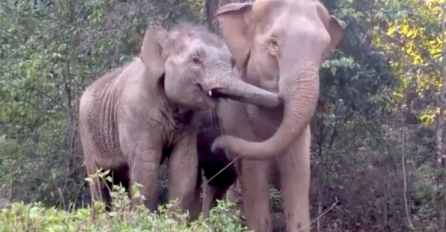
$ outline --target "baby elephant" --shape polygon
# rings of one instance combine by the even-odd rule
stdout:
[[[95,173],[99,168],[110,170],[115,184],[121,183],[131,195],[130,187],[133,182],[141,183],[140,192],[146,199],[132,199],[133,204],[145,204],[151,211],[157,206],[158,172],[161,163],[168,157],[169,175],[168,200],[179,199],[179,207],[184,210],[196,207],[200,191],[197,185],[198,167],[196,144],[197,135],[190,121],[195,111],[215,108],[219,98],[225,98],[268,107],[276,107],[280,103],[277,95],[243,82],[233,71],[234,62],[224,42],[214,35],[200,28],[189,25],[181,25],[169,32],[160,27],[150,27],[145,33],[140,56],[123,66],[101,77],[87,87],[80,100],[79,128],[87,174]],[[110,204],[109,187],[102,180],[95,178],[90,189],[93,200],[105,200],[109,210]]]

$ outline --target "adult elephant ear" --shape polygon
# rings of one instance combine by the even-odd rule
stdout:
[[[151,77],[157,78],[161,77],[164,73],[165,58],[163,56],[163,42],[167,38],[168,32],[164,28],[157,26],[151,26],[146,30],[143,41],[140,55],[141,61],[145,64],[147,71]]]
[[[329,20],[328,26],[327,30],[330,35],[331,38],[330,43],[330,49],[339,49],[340,47],[340,42],[343,36],[343,30],[345,29],[346,25],[345,21],[342,20],[333,15],[330,15]]]
[[[230,3],[232,4],[227,4],[219,8],[216,12],[216,17],[219,23],[223,39],[224,39],[232,55],[235,60],[238,67],[243,67],[249,54],[251,38],[253,34],[253,27],[248,24],[254,25],[252,23],[252,11],[253,5],[250,3]]]
[[[324,62],[328,58],[330,50],[339,49],[341,44],[340,42],[343,36],[343,30],[345,29],[346,25],[345,21],[342,20],[333,15],[329,15],[328,22],[326,28],[330,36],[330,42],[328,47],[326,51],[324,51],[323,58]]]

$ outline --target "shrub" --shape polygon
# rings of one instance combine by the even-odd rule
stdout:
[[[68,211],[58,209],[54,207],[49,208],[43,207],[41,203],[33,203],[29,204],[19,203],[13,203],[11,207],[2,209],[0,213],[0,231],[5,232],[29,232],[40,231],[57,232],[98,231],[105,232],[109,231],[156,232],[215,232],[219,231],[236,232],[243,232],[248,231],[246,227],[241,224],[240,212],[234,208],[235,204],[229,201],[218,201],[218,206],[213,208],[208,218],[204,219],[200,216],[198,220],[192,221],[188,220],[188,214],[179,212],[175,207],[175,201],[171,201],[164,205],[160,205],[156,211],[151,212],[143,206],[136,207],[133,209],[130,208],[130,199],[122,186],[112,186],[113,211],[106,213],[104,203],[95,201],[91,207],[73,209]],[[91,218],[92,207],[98,212],[95,220]]]
[[[94,222],[90,215],[91,210],[88,208],[82,208],[70,211],[59,210],[55,208],[46,208],[37,203],[30,204],[14,203],[9,209],[2,209],[0,216],[0,231],[5,232],[44,232],[42,231],[54,232],[58,231],[65,232],[92,231],[100,231],[105,232],[109,231],[156,232],[160,231],[167,232],[212,232],[216,231],[239,232],[249,231],[240,223],[239,215],[234,213],[231,207],[234,203],[227,201],[220,201],[218,206],[211,210],[209,218],[205,219],[200,218],[195,221],[189,222],[187,214],[181,214],[172,209],[172,204],[170,203],[159,207],[156,212],[149,212],[145,209],[139,208],[133,211],[115,212],[101,212]]]

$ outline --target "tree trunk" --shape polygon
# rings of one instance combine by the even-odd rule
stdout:
[[[221,34],[217,31],[218,28],[215,22],[215,13],[219,6],[219,0],[205,0],[204,13],[205,22],[209,30],[215,33]]]

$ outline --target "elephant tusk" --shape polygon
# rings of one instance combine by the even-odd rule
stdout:
[[[210,90],[209,89],[208,94],[211,98],[212,96],[212,91]]]

